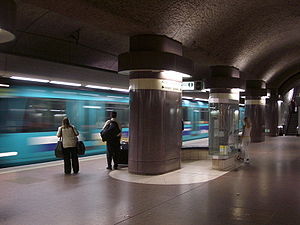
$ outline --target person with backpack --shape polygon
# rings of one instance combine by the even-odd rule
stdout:
[[[111,119],[107,120],[105,123],[101,132],[101,135],[102,141],[106,141],[107,149],[107,168],[105,169],[112,170],[112,160],[114,164],[113,168],[118,170],[118,158],[120,150],[121,129],[121,127],[118,122],[116,118],[117,118],[117,112],[113,111],[111,113]]]
[[[76,175],[79,171],[79,162],[77,152],[77,145],[79,132],[77,130],[74,126],[70,124],[69,120],[66,116],[62,121],[62,127],[61,125],[58,129],[57,136],[58,137],[62,139],[63,150],[64,168],[65,175],[66,174],[71,174],[71,169],[73,168],[74,175],[75,173]]]

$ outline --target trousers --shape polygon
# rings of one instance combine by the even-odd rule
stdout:
[[[242,140],[242,152],[244,156],[245,161],[246,160],[249,159],[248,147],[250,143],[251,139],[250,141],[250,137],[244,137]]]
[[[73,168],[73,172],[76,173],[80,172],[79,171],[79,164],[77,152],[77,148],[75,147],[71,147],[69,148],[65,148],[63,149],[64,159],[64,170],[65,174],[69,174],[71,173],[71,169]]]
[[[112,165],[112,160],[114,163],[114,167],[117,167],[118,165],[118,160],[120,149],[120,140],[118,139],[113,141],[107,142],[107,161],[108,167],[111,167]]]

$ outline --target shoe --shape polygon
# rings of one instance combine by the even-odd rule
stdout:
[[[105,168],[108,170],[112,170],[112,168],[113,167],[109,166]]]
[[[114,166],[114,169],[117,170],[118,168],[118,166]]]
[[[246,158],[245,163],[249,164],[247,163],[250,163],[250,161],[251,160],[247,159]]]

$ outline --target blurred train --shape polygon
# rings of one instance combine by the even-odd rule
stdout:
[[[128,141],[129,111],[129,100],[128,93],[123,93],[119,92],[90,90],[86,88],[79,89],[63,88],[49,84],[45,85],[33,85],[30,83],[16,83],[9,86],[11,87],[0,87],[0,168],[11,166],[28,164],[55,160],[54,149],[57,141],[56,132],[61,123],[63,117],[68,116],[72,124],[74,124],[80,133],[80,140],[83,140],[86,146],[86,156],[104,153],[106,152],[105,144],[100,139],[99,133],[104,123],[109,118],[109,114],[112,110],[118,112],[118,118],[122,127],[122,140]],[[209,115],[207,102],[187,100],[182,100],[183,112],[184,128],[182,140],[185,141],[199,139],[208,137],[208,125]]]

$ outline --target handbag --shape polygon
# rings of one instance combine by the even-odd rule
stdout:
[[[84,155],[85,153],[85,151],[86,149],[84,144],[83,141],[78,141],[78,139],[77,139],[76,150],[78,155]],[[77,138],[76,135],[74,128],[73,126],[72,129],[75,137]]]
[[[56,145],[55,152],[56,159],[57,158],[64,158],[63,151],[63,144],[61,138],[60,138]]]
[[[85,147],[84,143],[81,141],[77,141],[77,154],[80,155],[84,155],[85,153],[86,148]]]

